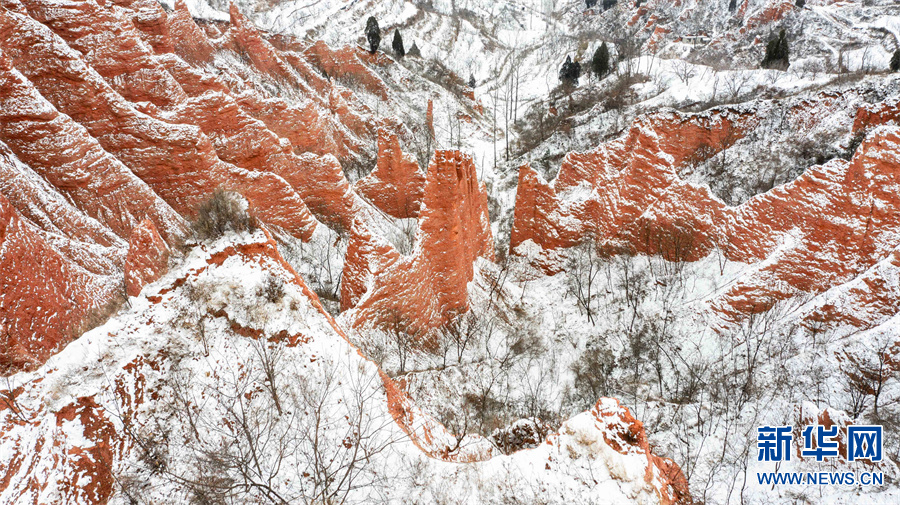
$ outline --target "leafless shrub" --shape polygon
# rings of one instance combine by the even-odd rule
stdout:
[[[573,399],[584,405],[592,405],[601,397],[610,396],[612,385],[612,375],[616,367],[616,359],[612,352],[604,345],[598,342],[584,351],[571,365],[571,370],[574,374],[573,389],[571,393]]]
[[[198,207],[196,217],[190,227],[194,237],[198,240],[212,240],[222,236],[229,232],[240,233],[253,230],[257,228],[255,221],[249,214],[245,207],[246,203],[238,194],[217,189],[209,199]]]
[[[384,485],[383,473],[373,468],[374,459],[397,441],[388,429],[394,421],[390,415],[372,415],[372,404],[381,393],[378,374],[365,373],[364,367],[321,358],[320,366],[301,375],[284,360],[269,360],[273,371],[284,380],[279,392],[283,409],[274,395],[259,396],[256,392],[265,391],[270,374],[256,365],[230,364],[217,371],[217,380],[210,381],[196,377],[188,368],[176,372],[167,383],[174,400],[163,416],[186,428],[178,434],[187,451],[179,454],[177,463],[167,451],[151,452],[143,448],[155,447],[148,429],[126,431],[141,449],[140,467],[136,469],[135,476],[147,469],[184,491],[187,502],[199,504],[245,503],[349,504],[355,490],[372,490]],[[277,345],[260,339],[271,353]],[[118,480],[130,482],[126,474]]]
[[[381,325],[381,329],[386,333],[388,340],[390,350],[397,356],[399,364],[398,374],[404,374],[406,371],[406,364],[412,352],[416,349],[418,341],[419,333],[410,323],[409,319],[399,310],[395,309],[388,311],[387,315]]]
[[[541,444],[544,440],[549,432],[553,429],[551,425],[539,419],[533,418],[521,419],[508,426],[494,430],[490,437],[493,443],[505,454],[509,454],[524,449],[533,448]]]
[[[281,300],[285,296],[284,286],[284,282],[280,277],[267,273],[264,278],[263,283],[258,287],[257,296],[264,299],[269,303],[275,303]]]
[[[873,404],[874,416],[879,416],[879,400],[886,384],[897,378],[900,367],[900,357],[893,353],[891,347],[892,342],[884,339],[873,343],[872,347],[864,347],[857,350],[842,350],[837,356],[840,363],[840,368],[844,375],[846,388],[850,401],[847,409],[855,419],[861,415],[867,408],[870,396]]]
[[[601,259],[598,253],[596,245],[593,239],[588,237],[575,246],[569,249],[566,272],[569,292],[574,296],[580,310],[584,312],[591,323],[595,324],[594,318],[593,299],[597,285],[597,278],[601,271]]]

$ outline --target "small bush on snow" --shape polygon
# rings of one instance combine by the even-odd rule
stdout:
[[[191,230],[194,237],[198,240],[210,240],[218,238],[229,232],[234,232],[238,233],[255,230],[257,227],[254,219],[249,215],[247,202],[237,193],[217,189],[209,199],[198,207],[196,219],[191,223]]]

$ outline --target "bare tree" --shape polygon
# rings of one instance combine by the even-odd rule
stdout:
[[[696,76],[696,69],[694,65],[687,61],[682,59],[676,59],[672,65],[672,71],[684,84],[688,84],[691,79]]]
[[[380,377],[362,364],[343,357],[320,357],[316,367],[300,367],[285,360],[273,361],[276,373],[283,378],[278,397],[258,393],[266,390],[267,373],[248,363],[220,362],[215,373],[199,375],[189,368],[177,369],[164,388],[172,398],[168,411],[153,420],[186,428],[160,437],[154,435],[161,427],[150,424],[141,426],[122,409],[113,409],[126,424],[126,432],[142,452],[141,462],[154,474],[182,489],[192,503],[340,504],[368,502],[373,494],[386,487],[385,474],[374,461],[401,436],[390,413],[376,406],[384,392]],[[172,451],[166,446],[177,441],[182,450]],[[276,401],[281,401],[282,409],[276,409]],[[117,404],[123,403],[125,398],[117,398]]]
[[[591,323],[595,325],[593,305],[593,299],[595,292],[597,278],[601,271],[600,260],[595,242],[591,237],[587,237],[574,247],[569,249],[569,257],[567,263],[568,284],[569,290],[575,298],[580,310],[584,312]]]
[[[417,342],[417,332],[412,329],[407,318],[400,310],[392,309],[388,311],[381,328],[386,332],[391,350],[395,352],[398,359],[398,374],[405,374],[407,361]]]
[[[881,339],[870,346],[865,346],[855,351],[847,350],[841,351],[837,356],[841,364],[840,369],[846,376],[847,387],[851,402],[850,411],[854,418],[858,417],[865,409],[868,401],[868,396],[872,398],[874,414],[877,418],[880,398],[886,384],[897,376],[897,368],[900,368],[900,359],[891,352],[891,341],[886,339]]]

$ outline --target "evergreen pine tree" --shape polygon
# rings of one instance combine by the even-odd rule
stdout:
[[[470,75],[470,77],[467,84],[469,88],[475,88],[476,84],[476,82],[474,76],[475,75]]]
[[[795,4],[796,6],[797,7],[801,9],[805,6],[806,0],[796,0]]]
[[[592,8],[596,5],[597,1],[598,0],[586,0],[586,6],[588,9]]]
[[[767,44],[765,56],[761,64],[762,68],[773,68],[782,70],[786,70],[789,66],[789,47],[785,31],[783,28],[777,37],[770,39]]]
[[[565,85],[577,86],[581,71],[580,63],[576,62],[572,62],[571,57],[567,56],[566,60],[559,71],[559,78]]]
[[[789,48],[785,30],[781,29],[779,37],[778,52],[778,59],[783,62],[784,69],[787,69],[789,65]]]
[[[606,42],[603,42],[600,47],[596,50],[592,58],[591,64],[592,70],[599,80],[602,78],[610,71],[610,54]]]
[[[378,50],[381,40],[380,29],[377,21],[374,16],[370,16],[367,21],[365,31],[366,37],[370,47],[370,51],[373,55]]]
[[[394,35],[392,43],[392,48],[395,54],[399,58],[403,58],[406,54],[403,43],[402,37],[399,31],[399,29],[395,29]]]
[[[570,55],[569,57],[568,55],[565,61],[559,71],[559,79],[564,83],[566,83],[570,74],[570,68],[572,64]]]
[[[415,41],[414,41],[408,52],[406,54],[411,57],[421,57],[421,53]]]
[[[737,6],[736,4],[736,0],[730,0],[728,7],[729,12],[733,12],[735,11]]]
[[[894,52],[890,61],[890,70],[894,72],[900,71],[900,49],[894,50]]]

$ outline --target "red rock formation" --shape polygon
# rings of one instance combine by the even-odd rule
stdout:
[[[247,56],[255,68],[263,73],[292,84],[305,94],[309,94],[313,91],[299,80],[291,70],[291,66],[282,59],[275,48],[267,41],[263,39],[259,32],[239,11],[235,5],[231,4],[229,8],[231,27],[228,33],[234,41],[236,51]]]
[[[895,189],[900,182],[900,160],[894,147],[900,144],[897,127],[882,128],[869,135],[850,163],[838,160],[810,169],[795,180],[736,207],[726,207],[705,189],[682,181],[676,169],[702,147],[721,148],[741,135],[741,131],[754,125],[753,118],[737,119],[740,126],[710,127],[718,121],[735,123],[734,113],[715,118],[704,116],[674,117],[656,116],[637,122],[625,136],[588,153],[567,155],[553,184],[544,184],[530,168],[522,168],[511,244],[512,250],[529,240],[543,249],[534,260],[550,272],[560,269],[559,251],[591,235],[601,243],[649,254],[661,254],[669,260],[693,260],[710,253],[715,246],[730,260],[753,263],[768,259],[769,263],[753,276],[738,280],[713,306],[723,313],[733,315],[760,310],[773,299],[785,298],[797,290],[819,292],[855,276],[894,248],[887,238],[897,229],[899,201]]]
[[[22,2],[30,17],[49,28],[67,42],[70,47],[80,52],[80,57],[103,77],[119,93],[129,102],[149,102],[158,107],[166,107],[183,98],[184,94],[174,81],[171,75],[155,63],[153,55],[142,42],[140,33],[130,19],[124,18],[121,10],[103,8],[93,0],[69,0],[59,3],[42,0],[4,0],[4,2]],[[127,73],[137,78],[124,78]]]
[[[167,27],[172,43],[172,50],[187,62],[191,64],[201,64],[211,61],[215,49],[202,30],[195,23],[183,0],[176,0],[173,13],[167,16]]]
[[[109,275],[120,271],[124,261],[125,242],[108,228],[78,209],[42,177],[18,160],[5,144],[0,141],[0,191],[21,216],[39,228],[43,238],[65,256],[90,272],[102,275]]]
[[[347,250],[344,259],[344,269],[342,273],[341,292],[341,310],[344,311],[354,307],[365,293],[374,280],[377,274],[390,268],[400,260],[400,254],[387,242],[378,238],[366,230],[364,226],[358,224],[351,229]]]
[[[621,405],[618,400],[610,398],[601,398],[590,412],[595,417],[596,428],[602,433],[605,443],[621,454],[645,454],[648,462],[644,480],[649,484],[653,484],[659,495],[661,504],[678,504],[689,505],[693,502],[689,492],[687,480],[678,465],[671,460],[654,455],[651,450],[643,424],[635,418],[627,408]]]
[[[565,158],[555,181],[550,185],[542,181],[531,168],[520,169],[515,220],[511,236],[511,252],[528,239],[548,250],[569,247],[589,235],[601,241],[621,241],[641,252],[675,254],[695,259],[704,255],[712,245],[709,234],[712,223],[720,221],[723,205],[709,195],[708,190],[682,182],[676,168],[701,152],[707,157],[734,143],[755,120],[733,111],[725,111],[719,114],[684,117],[662,114],[637,120],[625,136],[587,153],[571,153]],[[689,239],[690,246],[669,252],[671,240]],[[537,259],[549,271],[558,271],[561,265]],[[691,212],[672,212],[671,204],[690,208]],[[684,231],[689,231],[690,237],[678,237]]]
[[[19,215],[6,198],[0,195],[0,333],[2,340],[0,347],[0,373],[33,368],[57,352],[75,336],[91,313],[112,302],[119,287],[113,278],[91,274],[64,257],[42,238],[36,229]]]
[[[112,0],[115,5],[127,9],[132,13],[130,17],[133,24],[143,35],[142,39],[146,41],[153,49],[158,54],[174,52],[173,40],[177,40],[170,36],[167,16],[159,2],[152,0]],[[179,3],[183,4],[182,0],[176,0],[176,9]],[[183,44],[187,41],[177,41]]]
[[[304,52],[308,60],[328,76],[355,79],[369,92],[379,96],[384,100],[388,99],[387,89],[383,81],[362,62],[371,59],[363,49],[346,46],[334,51],[322,41],[318,41]]]
[[[43,27],[26,17],[10,13],[0,13],[0,28],[12,36],[5,38],[5,46],[16,65],[55,107],[81,123],[105,150],[117,157],[178,212],[191,217],[196,208],[217,187],[240,192],[247,198],[255,215],[271,225],[277,226],[304,240],[308,240],[316,224],[300,198],[284,180],[270,173],[240,169],[221,161],[209,139],[198,128],[184,124],[173,124],[141,114],[86,67],[78,55],[69,49]],[[179,101],[174,115],[182,114],[185,121],[203,113],[204,100],[190,101],[175,81],[166,81],[166,86],[178,88]],[[170,225],[154,220],[163,237],[171,243]],[[144,54],[145,67],[155,65],[149,54]],[[211,94],[208,98],[215,101],[219,97],[225,103],[227,98]],[[232,129],[234,125],[218,124],[221,130]],[[100,47],[97,52],[101,53],[112,49]],[[133,74],[135,82],[140,81],[139,74]]]
[[[309,152],[321,155],[332,155],[343,161],[349,161],[357,158],[364,148],[353,132],[342,123],[334,120],[332,115],[324,108],[311,101],[301,107],[289,105],[281,99],[262,97],[254,93],[243,93],[235,97],[247,113],[265,123],[267,127],[280,136],[289,140],[297,153]],[[362,135],[368,135],[368,126],[362,130]]]
[[[900,102],[892,103],[868,104],[859,108],[857,112],[853,127],[854,132],[861,131],[891,122],[895,122],[900,123]]]
[[[395,218],[417,218],[424,193],[426,179],[414,157],[402,152],[398,137],[381,128],[378,133],[378,160],[376,168],[368,175],[355,184],[356,191],[367,199],[375,206]]]
[[[133,231],[129,244],[129,248],[124,270],[126,292],[128,296],[137,296],[145,285],[155,281],[166,271],[168,262],[169,250],[165,243],[159,235],[152,222],[145,220]]]
[[[445,324],[452,315],[468,308],[467,285],[474,275],[474,262],[479,257],[493,260],[493,244],[487,210],[487,195],[483,184],[478,181],[475,166],[471,158],[457,151],[437,151],[428,170],[428,178],[420,216],[414,256],[404,258],[397,262],[381,261],[386,269],[376,273],[369,289],[363,294],[356,291],[351,294],[361,297],[353,317],[354,326],[389,324],[402,320],[410,331],[427,331]],[[344,282],[357,282],[352,272],[369,270],[348,260],[345,264]],[[344,307],[352,305],[352,300],[341,300]]]
[[[173,239],[182,227],[182,219],[142,181],[136,177],[121,163],[102,148],[83,128],[68,117],[60,114],[11,64],[5,53],[0,53],[0,138],[15,154],[23,162],[61,191],[84,212],[108,227],[121,237],[127,239],[133,227],[144,219],[151,219],[167,239]],[[0,11],[0,39],[9,40],[11,21],[16,14]],[[33,60],[38,57],[31,51],[29,58]]]
[[[776,22],[784,18],[787,13],[794,9],[795,3],[789,0],[782,0],[779,2],[774,2],[755,15],[746,20],[742,29],[742,33],[766,25]]]
[[[338,231],[343,232],[351,229],[357,219],[366,220],[363,214],[368,205],[353,191],[336,158],[332,156],[320,156],[310,153],[297,155],[297,163],[284,169],[278,174],[291,184],[301,196],[318,219]]]

